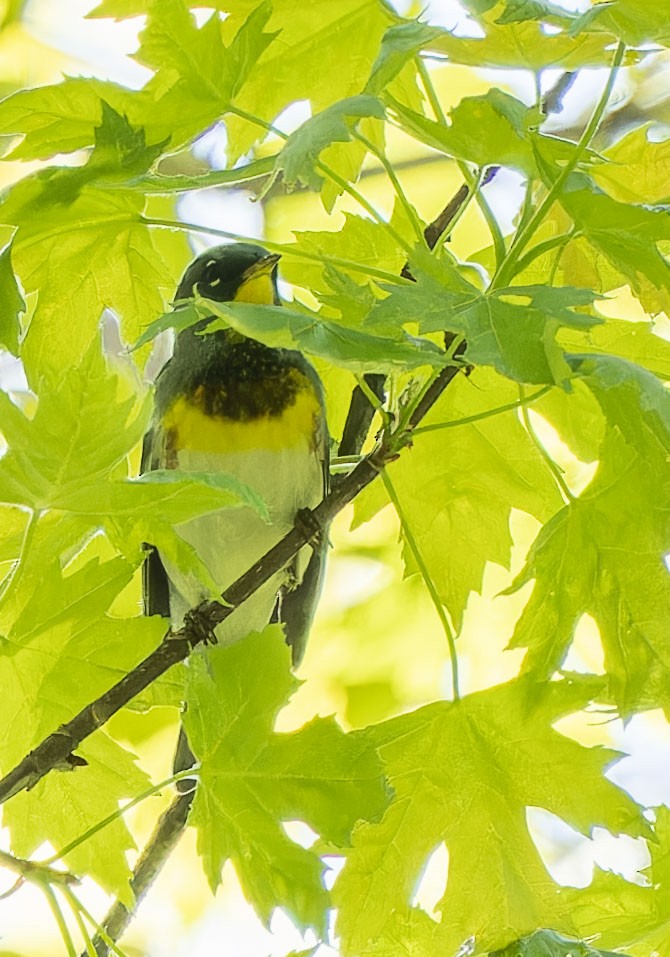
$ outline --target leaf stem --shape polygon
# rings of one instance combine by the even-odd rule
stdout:
[[[368,200],[362,193],[330,167],[317,158],[314,164],[316,168],[348,194],[381,226],[385,228],[406,253],[411,253],[412,248],[396,230]],[[276,135],[284,141],[288,140],[289,136],[272,124],[257,116],[235,106],[231,105],[227,108],[229,112]]]
[[[269,177],[273,171],[277,155],[270,155],[255,160],[243,166],[223,170],[213,169],[203,173],[194,175],[180,174],[169,175],[158,172],[149,172],[130,180],[97,180],[96,187],[108,190],[137,190],[148,194],[160,195],[236,185],[249,182],[264,177]]]
[[[379,149],[375,144],[361,133],[358,129],[353,129],[353,136],[366,147],[366,149],[376,157],[382,165],[393,187],[395,194],[405,211],[415,233],[416,238],[420,244],[424,244],[424,228],[414,207],[409,201],[404,191],[393,166],[389,161],[384,150]]]
[[[422,56],[417,54],[415,61],[426,95],[435,116],[436,120],[446,126],[447,122],[446,117],[436,92],[430,73]]]
[[[550,238],[534,246],[523,256],[518,261],[515,274],[522,273],[535,259],[557,247],[565,245],[580,235],[580,231],[576,230],[571,230],[567,232]]]
[[[441,423],[437,423],[419,427],[414,430],[413,435],[426,433],[446,428],[475,423],[505,412],[519,408],[525,405],[529,405],[546,394],[551,390],[552,386],[547,385],[531,395],[480,413],[458,419],[450,420]]]
[[[12,569],[6,577],[0,586],[0,601],[10,586],[15,586],[20,577],[28,553],[32,544],[37,526],[42,513],[40,509],[33,509],[25,528],[20,550],[19,554]]]
[[[547,451],[536,432],[531,422],[527,407],[528,403],[528,399],[525,394],[525,390],[523,385],[519,384],[520,401],[519,403],[525,427],[531,439],[550,470],[562,495],[566,504],[573,503],[576,499],[566,483],[560,468]]]
[[[87,957],[97,957],[92,939],[84,922],[78,900],[74,894],[69,894],[66,887],[64,895],[79,929],[81,935],[84,942]]]
[[[575,230],[563,235],[563,242],[558,245],[551,267],[548,278],[549,284],[553,286],[556,274],[563,254],[567,246],[573,240],[580,237],[582,235],[580,230]]]
[[[535,184],[535,180],[529,175],[525,183],[524,198],[521,207],[517,229],[518,231],[523,230],[531,218],[533,211],[533,192]]]
[[[477,203],[490,231],[494,245],[496,260],[496,267],[503,260],[506,252],[505,242],[496,219],[486,199],[481,192],[481,186],[486,173],[482,168],[479,172],[475,182],[465,163],[458,162],[459,169],[471,193],[474,192]],[[442,108],[424,58],[419,54],[415,59],[418,71],[427,97],[437,121],[446,126],[447,122],[446,116]],[[450,223],[450,233],[461,213],[460,208],[458,214]],[[462,207],[466,206],[470,199],[466,198]],[[437,243],[444,241],[441,236]]]
[[[125,952],[120,948],[115,940],[106,932],[104,928],[93,916],[77,897],[70,887],[65,892],[72,909],[77,908],[95,930],[98,937],[104,942],[108,949],[113,951],[119,957],[126,957]]]
[[[54,891],[50,885],[46,884],[41,888],[48,902],[55,920],[57,924],[67,950],[68,957],[77,957],[75,945]]]
[[[442,625],[447,639],[451,663],[453,701],[460,701],[458,662],[454,633],[437,590],[400,503],[397,493],[388,472],[388,468],[383,468],[380,474],[388,495],[398,516],[405,539],[416,562]]]
[[[615,80],[627,46],[621,40],[617,45],[615,53],[605,86],[588,122],[571,156],[548,191],[544,199],[530,219],[519,229],[505,258],[493,279],[491,288],[507,285],[516,273],[516,266],[521,253],[559,196],[567,180],[583,156],[597,130],[609,100]]]
[[[431,375],[413,399],[404,408],[394,431],[395,436],[404,434],[408,427],[412,429],[411,435],[415,434],[411,424],[413,417],[440,377],[446,369],[453,368],[455,373],[463,365],[455,363],[451,366],[446,366],[441,373]],[[460,334],[455,334],[446,352],[446,360],[454,360],[456,352],[464,341],[464,336]]]
[[[458,166],[468,187],[468,192],[463,201],[446,227],[437,239],[434,249],[438,249],[452,233],[456,226],[467,210],[472,201],[479,195],[479,191],[484,177],[484,169],[478,169],[474,177],[468,169],[466,164],[459,162]]]
[[[158,793],[178,781],[188,777],[193,777],[194,766],[186,770],[176,773],[146,790],[89,828],[81,835],[72,841],[63,848],[41,863],[45,866],[49,866],[63,858],[110,824],[119,819],[127,812],[147,798]]]
[[[384,408],[383,404],[367,382],[364,375],[357,373],[355,377],[359,387],[372,406],[382,419],[384,428],[389,428],[391,424],[391,417],[388,411]]]
[[[487,178],[487,171],[481,171],[475,186],[471,185],[472,176],[464,163],[459,163],[459,167],[470,189],[474,189],[477,203],[493,239],[496,267],[503,261],[506,254],[506,246],[502,231],[492,209],[482,191],[481,187],[491,180]],[[488,173],[494,168],[489,167]]]
[[[396,274],[362,264],[351,260],[311,253],[296,248],[297,244],[279,244],[263,239],[262,243],[269,251],[294,256],[298,258],[321,263],[330,263],[348,270],[381,279],[386,282],[402,285],[407,285],[412,282]],[[249,242],[254,240],[245,235],[198,224],[152,217],[148,217],[141,215],[138,220],[145,225],[203,233],[235,241]]]

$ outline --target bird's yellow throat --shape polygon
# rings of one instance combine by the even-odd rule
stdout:
[[[257,304],[273,304],[275,292],[274,286],[270,272],[258,272],[240,284],[234,297],[234,302],[243,302]]]

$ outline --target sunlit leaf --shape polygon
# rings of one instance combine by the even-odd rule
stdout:
[[[590,692],[565,681],[549,688],[542,708],[528,711],[522,683],[513,682],[470,695],[458,702],[438,702],[370,729],[395,795],[380,823],[362,823],[354,832],[354,845],[334,892],[339,912],[338,930],[348,953],[369,954],[389,953],[392,942],[409,947],[413,940],[412,954],[454,953],[473,932],[481,949],[493,949],[547,925],[569,934],[573,928],[569,906],[543,865],[526,825],[526,806],[548,809],[587,834],[596,823],[617,833],[643,834],[647,828],[631,798],[602,777],[602,772],[617,756],[615,752],[582,746],[556,732],[551,725],[559,717],[587,703]],[[437,904],[442,920],[437,924],[409,906],[414,888],[429,855],[443,841],[450,855],[446,890]],[[419,920],[419,933],[413,937],[413,918]],[[583,786],[574,788],[576,777]]]
[[[198,830],[198,847],[210,885],[216,889],[224,862],[232,859],[245,892],[266,922],[277,906],[284,906],[299,923],[323,929],[328,897],[322,882],[324,867],[317,854],[294,843],[285,833],[281,822],[301,819],[324,838],[338,846],[348,845],[354,823],[361,818],[377,819],[388,801],[373,743],[360,734],[345,735],[332,719],[316,719],[293,734],[274,734],[272,729],[276,713],[297,685],[289,670],[290,654],[280,629],[273,627],[226,648],[212,649],[196,658],[190,671],[187,691],[189,707],[184,721],[189,741],[202,766],[191,821]]]

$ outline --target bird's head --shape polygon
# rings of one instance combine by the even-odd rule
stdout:
[[[205,298],[220,302],[236,301],[266,304],[279,304],[277,285],[277,264],[280,256],[269,252],[261,246],[244,243],[233,243],[210,248],[197,257],[186,270],[177,288],[175,300],[189,299],[196,293]]]

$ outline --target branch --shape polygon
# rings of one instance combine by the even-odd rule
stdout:
[[[339,456],[346,456],[359,454],[367,436],[373,419],[375,410],[359,385],[353,390],[338,452]],[[424,228],[425,241],[429,249],[433,249],[441,236],[456,216],[468,198],[471,189],[464,183],[451,198],[435,219]],[[385,376],[381,374],[369,373],[364,377],[367,384],[379,400],[383,399]],[[491,167],[486,174],[482,184],[490,182],[500,167]],[[409,279],[413,279],[408,262],[401,271],[401,275]]]
[[[359,454],[370,428],[375,411],[357,385],[353,391],[338,452],[341,456]],[[470,195],[470,187],[464,182],[433,221],[424,228],[425,241],[429,249],[434,249],[439,239],[458,214]],[[577,77],[577,71],[568,71],[561,75],[553,86],[547,91],[542,100],[542,110],[545,115],[562,112],[564,98],[572,87]],[[383,395],[385,378],[377,374],[369,374],[364,377],[368,385],[380,399]],[[500,167],[492,166],[487,169],[480,185],[484,186],[492,181],[499,171]],[[413,279],[408,262],[402,269],[401,275],[409,279]]]
[[[562,112],[564,99],[576,80],[578,75],[577,71],[568,71],[561,75],[555,84],[547,91],[542,100],[542,110],[545,115],[554,114]]]
[[[404,432],[385,439],[348,474],[337,485],[314,510],[232,584],[222,595],[222,601],[205,601],[186,614],[183,627],[176,631],[170,629],[157,649],[116,684],[45,739],[0,781],[0,804],[23,790],[32,788],[53,768],[71,768],[83,760],[72,753],[86,738],[172,666],[186,658],[198,644],[214,641],[214,629],[259,588],[286,565],[311,538],[320,533],[324,534],[332,519],[366,487],[388,463],[397,457],[399,449],[406,445],[412,430],[424,416],[459,370],[459,363],[444,368],[436,378]]]
[[[106,937],[116,942],[126,930],[139,904],[155,880],[163,866],[172,852],[185,828],[187,817],[195,792],[191,791],[176,797],[160,818],[135,867],[130,883],[134,896],[133,908],[129,910],[122,902],[117,900],[111,907],[101,925]],[[110,947],[99,932],[92,941],[97,957],[107,957]]]

